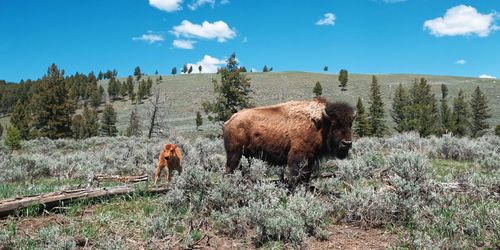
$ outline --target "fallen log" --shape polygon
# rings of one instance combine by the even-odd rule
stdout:
[[[148,177],[147,175],[133,176],[129,176],[109,175],[99,174],[94,176],[94,180],[100,183],[103,182],[113,181],[117,182],[128,183],[132,183],[143,182],[148,181]]]
[[[117,187],[89,189],[81,189],[64,191],[48,193],[39,195],[19,197],[0,201],[0,218],[2,218],[15,213],[21,209],[34,206],[38,206],[42,207],[46,210],[48,210],[58,206],[62,203],[69,203],[80,200],[88,200],[113,197],[131,194],[137,190],[132,186],[119,186]],[[160,186],[158,187],[152,187],[147,189],[146,192],[152,194],[158,194],[168,192],[169,188],[168,186]]]

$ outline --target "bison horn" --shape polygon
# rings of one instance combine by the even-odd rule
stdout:
[[[325,109],[323,109],[322,113],[325,118],[330,119],[332,118],[327,114],[327,113]]]
[[[355,110],[354,109],[353,115],[353,119],[355,119],[357,115],[357,111]]]

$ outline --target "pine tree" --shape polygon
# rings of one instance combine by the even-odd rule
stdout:
[[[373,75],[372,78],[371,90],[370,101],[370,105],[369,110],[368,119],[370,126],[370,135],[377,137],[383,137],[387,132],[387,128],[385,124],[385,115],[384,106],[381,95],[380,86],[377,79],[375,75]]]
[[[82,138],[87,138],[94,137],[99,135],[99,123],[98,114],[96,110],[94,109],[88,108],[87,105],[84,105],[84,109],[82,114],[84,123],[83,124],[83,129]]]
[[[477,85],[472,95],[469,103],[471,111],[471,120],[470,127],[471,137],[475,138],[479,137],[485,134],[487,129],[490,127],[487,121],[491,116],[491,111],[488,106],[488,101],[486,95],[485,96]]]
[[[156,70],[155,73],[155,75],[158,75],[158,70]]]
[[[192,65],[191,65],[188,70],[188,74],[191,74],[193,70],[193,69]]]
[[[266,64],[263,68],[263,71],[261,72],[269,72],[269,70]]]
[[[356,107],[356,117],[354,121],[354,132],[357,137],[362,137],[369,136],[370,134],[370,125],[368,121],[368,117],[365,111],[361,98],[358,98],[358,101]]]
[[[53,139],[62,138],[71,136],[71,123],[72,117],[75,111],[75,106],[68,93],[64,76],[64,71],[60,71],[54,63],[49,68],[47,75],[42,78],[36,86],[35,94],[32,96],[33,107],[37,107],[33,111],[33,119],[35,128],[38,130],[40,135]]]
[[[134,136],[140,136],[142,132],[140,128],[140,122],[139,118],[137,114],[137,107],[135,107],[130,116],[129,121],[129,125],[126,130],[125,135],[129,137]]]
[[[18,100],[11,113],[10,122],[10,124],[18,129],[20,133],[21,138],[25,140],[29,139],[30,127],[30,117],[31,117],[27,109],[27,105],[20,100]]]
[[[74,116],[71,123],[71,128],[74,140],[75,139],[83,139],[84,137],[84,119],[82,115],[78,114]]]
[[[322,94],[322,87],[319,81],[315,84],[315,87],[313,89],[313,93],[317,96],[321,96]]]
[[[442,83],[441,87],[442,97],[440,101],[441,101],[440,115],[441,121],[441,125],[442,129],[441,133],[447,133],[451,131],[452,131],[453,127],[452,118],[452,113],[450,109],[447,101],[448,89],[446,85]]]
[[[404,88],[402,84],[399,84],[395,91],[392,105],[392,109],[391,116],[396,124],[397,125],[393,128],[398,132],[408,131],[407,120],[406,111],[407,113],[409,103],[408,99],[409,99],[405,89]]]
[[[415,80],[409,93],[410,101],[410,105],[407,113],[408,119],[408,130],[414,130],[419,132],[420,136],[425,137],[439,132],[439,112],[437,106],[437,101],[434,94],[432,94],[430,86],[425,78],[421,78],[420,80],[416,79]]]
[[[202,71],[202,65],[201,66],[200,64],[198,68],[200,74]]]
[[[137,95],[137,100],[140,104],[142,99],[143,100],[146,97],[147,93],[147,84],[143,79],[139,85]]]
[[[18,129],[12,126],[7,128],[6,136],[4,140],[4,144],[9,147],[12,151],[16,149],[20,149],[21,147],[21,137],[20,133]]]
[[[344,69],[341,69],[339,73],[339,79],[338,77],[340,84],[342,92],[347,90],[346,87],[348,80],[348,71]]]
[[[132,76],[128,76],[128,77],[125,84],[126,84],[129,98],[130,98],[132,103],[133,103],[135,98],[134,97],[134,84]]]
[[[116,136],[118,131],[117,130],[115,124],[116,126],[117,119],[117,115],[112,105],[110,104],[106,104],[101,118],[101,126],[100,130],[102,136]]]
[[[453,134],[459,136],[463,136],[467,135],[468,131],[467,130],[469,126],[468,114],[469,114],[467,103],[465,100],[465,98],[464,94],[462,90],[460,90],[457,97],[454,99],[453,108],[452,120],[453,122]]]
[[[326,73],[328,70],[328,66],[325,65],[323,69]]]
[[[172,76],[173,75],[176,75],[177,74],[177,70],[176,67],[173,67],[171,71]]]
[[[127,85],[124,81],[124,83],[120,84],[120,88],[119,95],[123,98],[128,95],[128,90]]]
[[[149,96],[151,96],[151,91],[153,84],[153,82],[151,78],[147,78],[149,79],[146,82],[146,94]]]
[[[221,77],[220,83],[215,79],[213,80],[216,99],[212,102],[206,102],[202,104],[205,112],[209,114],[208,118],[210,121],[222,123],[229,119],[231,115],[242,109],[253,107],[253,104],[250,97],[252,91],[250,88],[250,79],[243,73],[239,71],[238,63],[236,60],[236,55],[233,53],[227,60],[227,65],[219,70],[219,73]]]
[[[141,70],[139,66],[137,66],[134,71],[134,76],[136,77],[136,81],[139,81],[141,79],[142,75],[142,74]]]
[[[183,67],[182,73],[186,74],[188,72],[188,68],[187,64],[184,64]]]
[[[199,127],[202,126],[203,122],[203,119],[201,115],[200,111],[197,111],[196,116],[196,129],[199,130]]]
[[[109,81],[108,88],[108,94],[111,99],[116,99],[116,98],[120,91],[120,83],[115,78],[111,78]]]
[[[91,92],[90,100],[90,104],[93,108],[97,109],[100,105],[102,100],[102,95],[98,89],[97,88],[93,88]]]

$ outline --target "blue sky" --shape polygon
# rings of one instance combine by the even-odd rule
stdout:
[[[202,64],[207,71],[213,70],[231,53],[235,51],[241,65],[261,71],[264,65],[272,66],[275,71],[300,71],[321,72],[324,65],[328,65],[331,72],[337,72],[344,67],[352,73],[416,73],[442,75],[500,77],[500,14],[500,1],[492,0],[459,1],[449,0],[311,0],[305,1],[275,0],[48,0],[0,0],[0,79],[17,82],[21,79],[36,79],[44,75],[49,65],[55,63],[69,73],[117,69],[120,76],[128,76],[137,65],[147,73],[152,74],[156,70],[163,74],[169,74],[173,66],[182,67],[184,63]]]

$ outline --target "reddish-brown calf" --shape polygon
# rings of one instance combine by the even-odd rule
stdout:
[[[166,144],[163,149],[159,156],[159,160],[156,167],[154,175],[154,184],[156,184],[158,179],[161,175],[161,171],[167,166],[167,173],[166,177],[168,183],[171,181],[173,170],[177,170],[180,174],[182,171],[181,163],[182,157],[182,153],[180,149],[177,145],[173,144]]]

